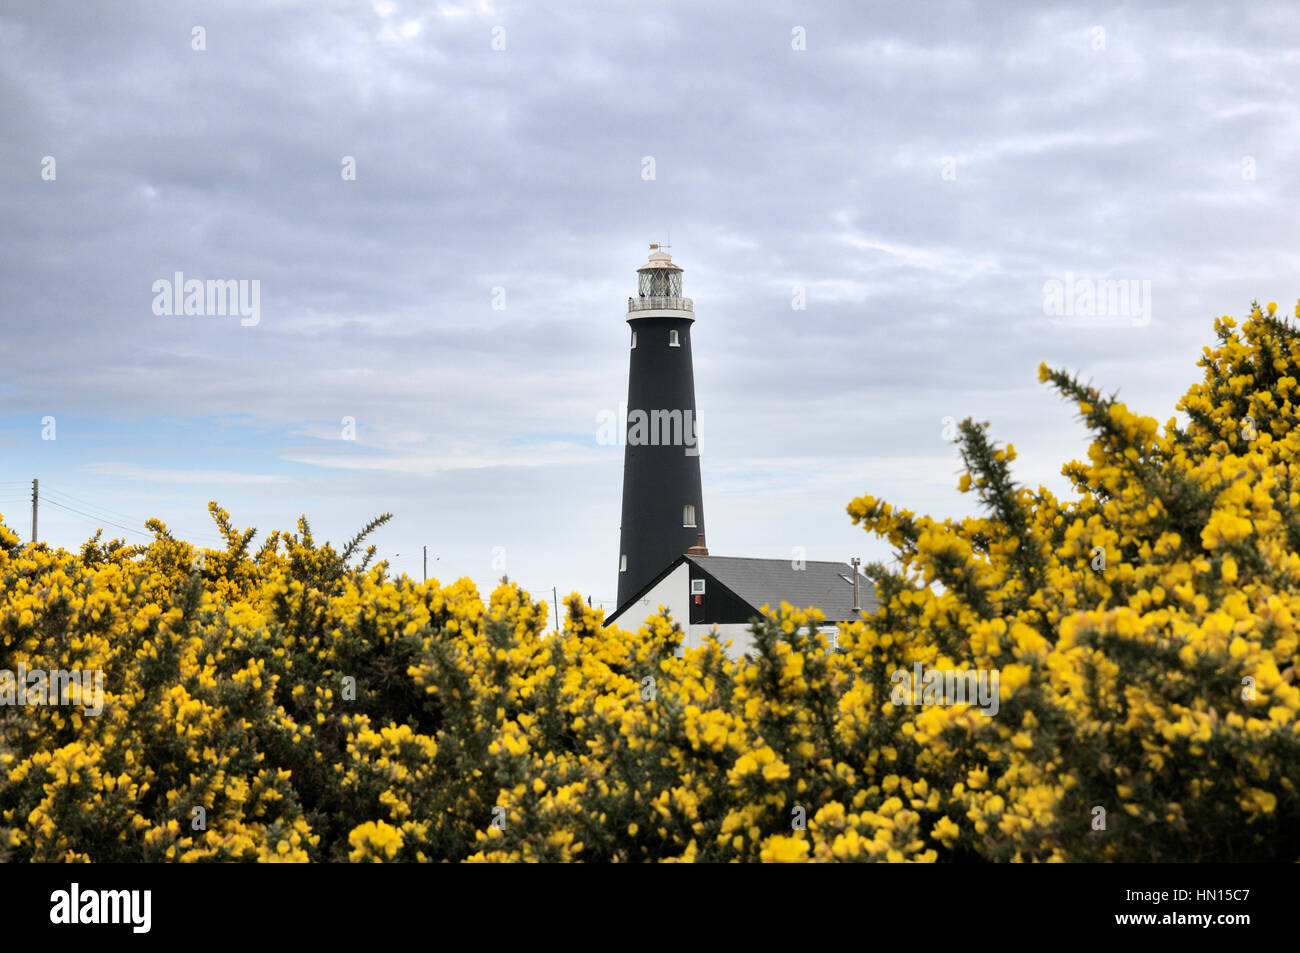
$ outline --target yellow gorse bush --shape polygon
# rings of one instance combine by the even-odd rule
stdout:
[[[423,584],[350,559],[368,528],[341,552],[315,543],[304,518],[295,534],[274,533],[257,552],[215,504],[210,507],[228,547],[201,554],[153,521],[150,546],[90,541],[78,554],[25,545],[0,525],[0,668],[103,670],[105,707],[97,718],[72,705],[0,707],[0,833],[11,860],[564,861],[1296,860],[1300,855],[1300,693],[1294,682],[1300,584],[1300,429],[1293,400],[1300,375],[1300,332],[1257,308],[1241,329],[1224,317],[1198,383],[1163,429],[1061,371],[1041,370],[1095,434],[1087,460],[1066,465],[1077,501],[1018,486],[1011,477],[1014,447],[996,448],[982,424],[961,424],[962,490],[977,493],[984,516],[939,522],[864,496],[848,506],[852,520],[892,541],[898,568],[869,567],[883,606],[871,622],[842,626],[836,651],[817,630],[820,614],[783,605],[756,622],[753,656],[733,661],[716,643],[682,651],[680,628],[660,615],[634,634],[611,627],[573,595],[562,634],[544,638],[548,607],[504,584],[484,604],[470,582]],[[999,709],[991,718],[967,704],[894,705],[892,675],[916,667],[998,673]]]

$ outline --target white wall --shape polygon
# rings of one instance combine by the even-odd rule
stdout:
[[[698,648],[716,627],[712,624],[690,624],[689,566],[684,563],[663,579],[636,604],[629,607],[615,623],[620,628],[634,632],[663,605],[684,631],[682,648]],[[726,654],[733,658],[739,658],[752,648],[754,643],[749,623],[718,624],[715,638],[721,643],[732,640]],[[821,627],[834,647],[836,629],[833,625]]]
[[[626,630],[635,632],[662,605],[683,630],[682,648],[698,648],[714,626],[701,624],[693,625],[689,623],[691,600],[689,589],[689,566],[683,563],[662,580],[637,603],[627,609],[614,624]],[[718,638],[720,642],[733,640],[727,654],[737,659],[753,644],[748,623],[718,625]]]
[[[636,603],[629,606],[615,622],[618,627],[631,632],[636,632],[648,618],[656,614],[660,605],[664,606],[674,620],[685,630],[689,624],[689,566],[683,562]]]
[[[720,644],[731,640],[732,644],[726,651],[731,658],[738,658],[751,649],[753,644],[753,637],[748,623],[716,624],[717,633],[714,637]],[[699,647],[705,638],[711,634],[716,626],[712,624],[697,624],[689,627],[689,631],[684,643],[685,647],[694,648]]]
[[[754,640],[749,623],[717,624],[717,632],[714,638],[721,644],[730,639],[732,643],[726,653],[733,658],[739,658],[747,652],[753,652]],[[713,632],[714,625],[697,624],[689,627],[689,633],[683,644],[687,647],[693,648],[701,645],[703,640]],[[818,628],[826,636],[829,650],[834,651],[838,640],[838,627],[825,625]]]

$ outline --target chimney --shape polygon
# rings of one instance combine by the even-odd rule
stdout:
[[[698,534],[696,544],[688,549],[686,554],[693,556],[709,556],[708,551],[705,545],[705,538],[703,534]]]
[[[853,573],[853,611],[860,614],[861,610],[859,590],[859,573],[858,568],[861,560],[857,557],[853,557],[850,561]]]

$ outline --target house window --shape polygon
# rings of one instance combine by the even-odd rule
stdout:
[[[620,572],[627,572],[627,555],[623,553],[620,557]]]
[[[674,329],[669,331],[669,343],[670,347],[678,347],[680,346],[678,330]]]
[[[692,528],[696,527],[695,507],[689,503],[683,506],[683,527],[688,527]]]
[[[631,349],[635,349],[637,346],[637,333],[634,329],[631,333]]]

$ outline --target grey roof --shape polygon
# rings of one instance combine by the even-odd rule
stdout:
[[[827,622],[853,621],[872,616],[880,606],[873,583],[859,572],[859,590],[861,613],[853,612],[853,567],[847,563],[816,561],[805,561],[802,569],[796,569],[790,559],[771,559],[715,556],[686,556],[688,560],[716,579],[757,610],[766,604],[774,610],[784,601],[799,609],[815,607],[824,613]]]

